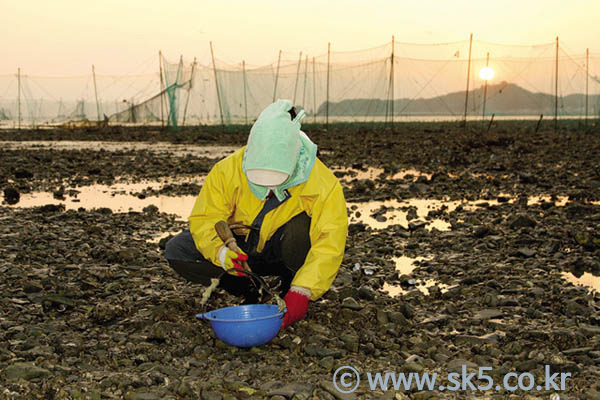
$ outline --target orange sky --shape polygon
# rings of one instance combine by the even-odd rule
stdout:
[[[98,74],[124,74],[154,72],[158,67],[158,49],[174,60],[182,53],[186,58],[198,57],[200,62],[206,63],[210,61],[209,40],[213,41],[217,57],[232,64],[244,59],[250,64],[265,64],[275,60],[279,49],[292,53],[321,54],[327,51],[327,42],[331,41],[333,50],[358,50],[377,46],[390,41],[393,34],[399,42],[431,43],[465,40],[472,31],[476,39],[507,44],[525,44],[550,43],[558,35],[565,50],[572,54],[583,55],[587,46],[592,53],[600,53],[600,1],[594,0],[504,0],[500,1],[430,0],[411,1],[373,0],[320,1],[308,0],[301,2],[255,0],[251,1],[222,0],[209,2],[186,0],[177,0],[171,3],[152,0],[104,0],[95,2],[76,0],[0,0],[0,74],[14,74],[19,66],[25,74],[51,76],[88,74],[93,63]]]

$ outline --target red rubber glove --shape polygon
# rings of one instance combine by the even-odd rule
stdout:
[[[304,318],[307,312],[310,297],[311,296],[304,292],[304,288],[295,289],[297,287],[292,287],[284,297],[284,302],[285,300],[287,310],[282,323],[281,329],[285,329],[290,325]]]
[[[222,267],[227,270],[229,274],[233,275],[242,276],[248,276],[242,272],[238,272],[234,270],[244,270],[242,262],[248,260],[248,256],[243,252],[237,253],[224,246],[218,251],[218,257]]]
[[[237,257],[231,259],[233,266],[234,269],[240,270],[244,270],[244,268],[242,264],[243,261],[247,261],[249,256],[243,253],[239,253],[238,255],[237,253]],[[248,275],[241,272],[236,272],[238,276],[246,276]]]

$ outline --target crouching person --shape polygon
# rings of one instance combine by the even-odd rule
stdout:
[[[346,206],[341,185],[331,171],[316,157],[317,147],[300,129],[300,122],[304,116],[304,110],[297,114],[288,100],[278,100],[263,111],[251,129],[247,145],[217,163],[207,176],[189,218],[189,228],[171,239],[166,246],[165,256],[172,268],[187,280],[207,285],[211,278],[221,276],[224,268],[228,273],[222,276],[219,286],[234,295],[243,297],[246,304],[258,302],[258,292],[250,280],[235,269],[242,269],[242,263],[246,261],[252,272],[262,276],[279,276],[281,281],[280,289],[287,308],[282,328],[304,318],[308,310],[309,300],[316,300],[330,288],[343,258],[348,225]],[[215,223],[225,220],[232,228],[240,253],[235,252],[226,247],[215,231]]]

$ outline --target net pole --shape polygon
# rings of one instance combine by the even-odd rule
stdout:
[[[42,111],[43,98],[44,97],[40,98],[40,102],[38,110],[37,115],[40,119],[41,122],[43,118]]]
[[[388,77],[388,86],[387,93],[385,93],[385,99],[386,97],[385,106],[385,111],[384,126],[387,126],[388,122],[389,113],[390,105],[390,98],[391,80],[389,75]],[[387,66],[388,58],[387,60],[387,57],[384,61],[384,70]]]
[[[488,83],[488,79],[485,79],[484,88],[483,104],[482,121],[482,125],[486,124],[485,123],[485,117],[486,103],[487,91]],[[486,69],[489,65],[489,53],[488,51],[486,58]]]
[[[93,81],[94,85],[95,97],[97,112],[97,120],[100,121],[100,107],[98,102],[97,85],[96,81],[95,68],[93,64],[92,67]]]
[[[558,67],[559,45],[559,38],[557,35],[556,39],[556,43],[555,66],[555,85],[554,118],[554,131],[556,132],[558,128]]]
[[[245,60],[242,61],[243,77],[243,83],[244,89],[243,87],[244,101],[245,121],[245,125],[248,125],[247,101],[247,81],[245,65]]]
[[[223,129],[223,131],[225,126],[224,123],[223,113],[221,100],[218,81],[218,78],[213,50],[212,41],[210,41],[210,47],[213,66],[213,68],[215,79],[216,89],[219,108],[220,114],[221,124]]]
[[[189,82],[189,86],[187,94],[186,102],[183,115],[182,126],[185,126],[185,123],[188,106],[190,97],[191,90],[193,85],[193,78],[197,61],[195,57],[192,66],[192,68]]]
[[[276,99],[276,95],[277,91],[278,80],[280,65],[282,50],[280,50],[279,53],[277,67],[274,85],[273,102],[274,103]]]
[[[327,69],[327,76],[326,97],[326,129],[328,132],[329,118],[329,99],[330,77],[330,41],[328,44],[328,48]]]
[[[469,45],[468,62],[467,77],[466,88],[465,97],[464,118],[463,122],[463,126],[466,126],[467,120],[468,99],[469,91],[470,76],[471,62],[472,42],[473,38],[473,34],[472,33],[470,34]]]
[[[305,70],[304,77],[303,94],[302,107],[305,108],[306,108],[306,104],[305,102],[306,98],[306,94],[307,76],[308,60],[308,56],[306,56],[305,59]]]
[[[21,74],[20,70],[22,69],[18,68],[18,75],[17,73],[18,81],[18,99],[17,103],[18,107],[18,128],[20,131],[21,127]]]
[[[589,48],[587,48],[586,51],[586,88],[585,109],[585,124],[587,127],[588,119],[588,108],[589,90],[588,92],[589,84]]]
[[[393,134],[394,131],[394,55],[395,39],[393,35],[392,37],[392,41],[391,60],[390,83],[391,88],[390,103],[391,130]]]
[[[162,53],[159,49],[159,64],[160,86],[160,90],[161,114],[161,127],[164,127],[164,83],[163,78],[162,57]]]
[[[296,77],[295,82],[293,100],[293,105],[297,104],[296,103],[296,99],[297,89],[300,71],[302,56],[302,52],[300,52],[299,59],[297,67]]]
[[[313,105],[314,123],[318,122],[317,121],[317,117],[316,98],[316,74],[315,57],[313,57]]]

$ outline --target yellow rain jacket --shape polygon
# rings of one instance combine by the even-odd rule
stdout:
[[[257,251],[261,252],[269,238],[283,225],[296,215],[305,212],[311,219],[310,234],[311,246],[304,264],[297,272],[291,284],[311,289],[313,301],[318,298],[329,289],[337,273],[343,257],[348,227],[348,220],[345,200],[340,183],[330,170],[317,158],[307,181],[301,184],[288,189],[291,197],[265,216],[260,232]],[[215,223],[222,220],[232,223],[251,224],[262,209],[265,202],[258,199],[251,191],[246,177],[242,170],[242,162],[245,146],[216,164],[207,176],[189,218],[190,230],[196,246],[203,256],[214,264],[219,265],[217,253],[223,243],[214,229]]]

